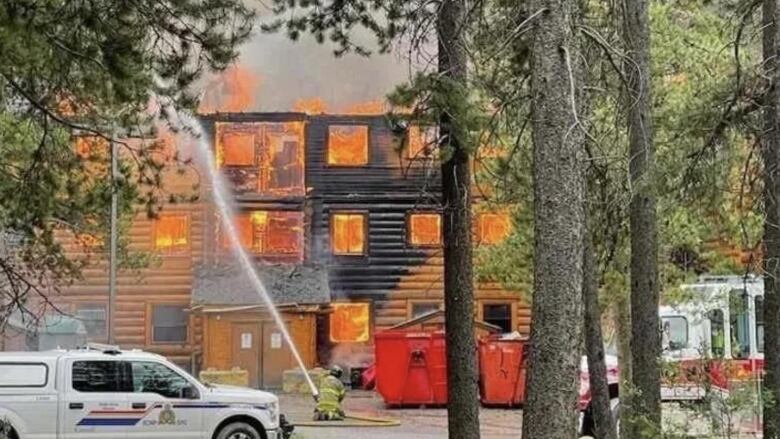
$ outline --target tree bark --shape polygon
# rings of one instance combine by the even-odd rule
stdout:
[[[443,198],[444,281],[448,379],[448,427],[450,439],[476,439],[480,438],[478,381],[474,327],[474,300],[472,258],[471,178],[469,164],[468,151],[463,143],[462,128],[458,126],[458,115],[447,111],[454,110],[455,104],[452,109],[445,108],[440,120],[440,132],[446,159],[441,165]],[[466,9],[464,0],[444,0],[440,6],[438,20],[438,69],[441,76],[451,84],[450,99],[458,99],[466,85],[466,54],[462,35]]]
[[[780,15],[780,0],[763,0],[763,44],[765,76],[770,82],[764,109],[765,127],[762,142],[762,153],[764,172],[764,202],[765,210],[764,233],[764,286],[765,358],[764,407],[763,412],[764,420],[763,430],[765,439],[780,439],[780,408],[777,403],[780,399],[780,281],[780,202],[780,176],[778,172],[778,160],[780,160],[780,62],[776,59],[780,51],[780,26],[777,26],[777,20]]]
[[[591,396],[591,411],[595,426],[594,432],[597,439],[616,439],[615,423],[612,415],[603,337],[601,323],[601,312],[598,297],[599,283],[595,251],[592,235],[586,230],[584,241],[583,270],[583,298],[585,313],[585,340]]]
[[[578,44],[574,33],[577,11],[576,0],[533,0],[530,11],[541,11],[533,23],[533,33],[531,71],[533,140],[534,216],[534,284],[532,314],[531,353],[527,384],[527,399],[523,417],[523,435],[524,439],[575,438],[577,432],[578,374],[582,348],[582,275],[584,220],[584,166],[583,127],[578,126],[576,111],[579,84],[573,84],[580,68]]]
[[[652,173],[655,165],[655,149],[653,141],[650,56],[649,0],[625,0],[623,31],[629,61],[626,65],[629,106],[628,123],[629,145],[628,149],[630,179],[633,192],[629,208],[631,252],[630,263],[631,295],[630,301],[631,315],[631,346],[632,368],[631,420],[628,433],[628,438],[653,437],[660,434],[661,407],[660,402],[660,365],[661,345],[658,312],[659,297],[657,254],[656,205]]]

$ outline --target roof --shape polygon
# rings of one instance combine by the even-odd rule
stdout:
[[[406,329],[412,326],[424,323],[437,323],[444,324],[445,311],[441,309],[429,312],[397,324],[388,329],[392,330]],[[501,331],[501,328],[495,325],[480,320],[474,319],[474,325],[476,328],[485,330],[492,333],[497,333]]]
[[[104,358],[150,359],[163,359],[164,357],[154,353],[138,350],[120,350],[118,354],[106,353],[98,350],[83,348],[77,349],[58,349],[42,351],[32,351],[14,352],[10,351],[0,352],[0,362],[7,361],[23,361],[27,360],[38,361],[42,361],[51,360],[64,357],[91,358],[99,359]]]
[[[263,284],[269,293],[274,304],[279,305],[287,305],[298,304],[303,305],[326,304],[331,302],[327,271],[323,266],[288,264],[258,264],[256,270]],[[194,269],[194,281],[192,299],[194,305],[264,305],[265,303],[253,285],[249,275],[234,263],[216,265],[203,265]]]

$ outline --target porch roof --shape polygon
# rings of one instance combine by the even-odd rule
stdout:
[[[289,305],[293,304],[310,305],[329,304],[331,299],[326,267],[319,266],[284,264],[258,264],[256,270],[275,305]],[[195,268],[194,273],[192,300],[194,305],[264,305],[263,300],[253,286],[249,276],[235,263],[214,265],[203,265]]]

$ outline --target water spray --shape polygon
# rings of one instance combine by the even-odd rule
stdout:
[[[315,401],[318,399],[319,393],[281,316],[256,270],[256,266],[241,244],[238,235],[233,219],[233,215],[228,200],[224,179],[219,171],[209,139],[205,135],[201,123],[188,114],[181,114],[169,105],[168,107],[183,125],[192,129],[198,141],[198,151],[206,166],[212,185],[212,192],[219,211],[222,223],[230,240],[230,246],[244,271],[248,275],[255,290],[267,307],[272,317],[282,334],[284,340],[289,346],[297,364],[303,373]]]

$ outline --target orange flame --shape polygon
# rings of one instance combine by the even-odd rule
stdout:
[[[381,115],[389,112],[389,106],[383,99],[379,99],[356,103],[348,106],[343,110],[343,114],[360,115]]]
[[[198,113],[229,112],[239,112],[248,110],[255,103],[254,95],[261,82],[261,78],[242,66],[237,64],[231,66],[219,75],[208,82],[205,93],[198,109]]]
[[[334,342],[365,342],[369,340],[370,334],[370,327],[369,323],[370,307],[368,303],[332,303],[334,311],[330,319],[330,339]]]
[[[298,99],[293,106],[293,110],[297,112],[303,112],[309,114],[322,114],[327,112],[327,105],[323,99],[318,97],[313,97],[315,98]]]

